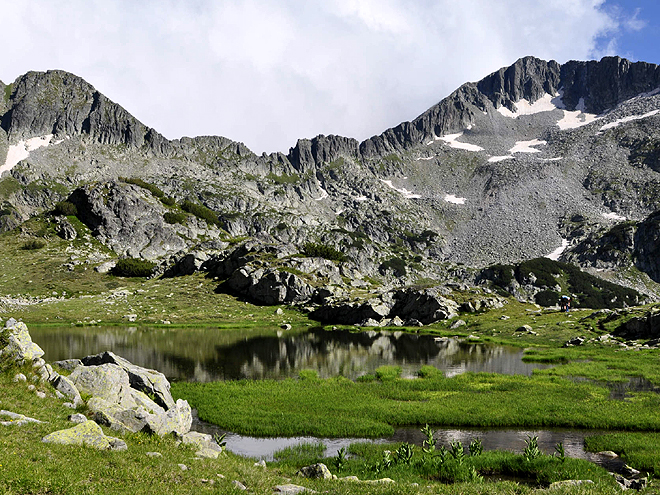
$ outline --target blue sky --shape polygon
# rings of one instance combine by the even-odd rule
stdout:
[[[616,55],[660,64],[660,0],[383,0],[127,0],[0,0],[5,45],[0,62],[0,80],[6,83],[31,70],[61,69],[76,73],[149,126],[171,139],[183,136],[220,135],[243,142],[255,152],[287,151],[300,138],[310,138],[320,134],[338,134],[362,140],[419,115],[467,81],[476,81],[526,55],[563,62]]]
[[[603,10],[620,19],[621,27],[617,32],[605,34],[598,38],[598,46],[600,50],[607,51],[607,45],[614,40],[615,45],[611,47],[613,52],[625,58],[635,61],[643,61],[660,64],[660,0],[609,0],[602,6]]]

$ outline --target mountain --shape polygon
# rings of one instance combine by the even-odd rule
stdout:
[[[142,258],[161,263],[160,273],[178,274],[203,269],[234,281],[233,289],[259,299],[256,280],[271,276],[267,287],[287,285],[283,272],[319,287],[378,283],[385,287],[435,283],[477,284],[488,266],[514,264],[545,256],[572,262],[599,276],[657,297],[660,275],[654,243],[658,236],[656,211],[660,209],[660,67],[610,56],[599,61],[556,63],[527,56],[477,82],[465,84],[423,114],[364,141],[333,135],[299,140],[288,152],[256,155],[241,143],[212,136],[167,140],[77,76],[63,71],[29,72],[8,85],[0,84],[0,171],[1,228],[8,230],[66,200],[77,206],[80,218],[116,255]],[[338,267],[289,261],[303,251],[346,261]],[[309,301],[314,289],[298,287],[289,301]],[[248,236],[260,258],[234,249]],[[624,238],[614,254],[611,245],[620,233]]]

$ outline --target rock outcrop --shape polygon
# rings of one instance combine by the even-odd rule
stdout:
[[[127,445],[123,440],[105,435],[99,425],[92,421],[85,421],[85,422],[71,428],[54,432],[43,437],[42,441],[45,443],[55,443],[65,445],[75,445],[86,446],[101,450],[111,450],[118,451],[127,450]]]

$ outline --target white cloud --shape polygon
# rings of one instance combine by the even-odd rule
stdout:
[[[256,152],[286,150],[299,138],[325,134],[338,134],[364,139],[406,120],[411,120],[465,82],[477,80],[527,54],[554,60],[586,59],[598,49],[597,40],[609,35],[614,48],[621,23],[602,9],[603,0],[552,0],[547,2],[472,0],[417,0],[284,0],[277,2],[254,0],[176,2],[172,0],[77,0],[55,3],[44,0],[0,0],[5,40],[20,40],[20,49],[6,49],[0,61],[0,78],[6,83],[29,70],[65,69],[81,76],[142,121],[172,139],[185,135],[217,134],[245,143]]]

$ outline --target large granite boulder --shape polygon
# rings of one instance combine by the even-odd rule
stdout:
[[[128,374],[117,365],[108,363],[96,366],[84,366],[76,368],[70,376],[70,380],[80,392],[84,393],[96,398],[99,398],[109,403],[116,404],[123,408],[133,408],[138,406],[133,398],[131,391]]]
[[[42,438],[42,442],[47,443],[54,443],[66,445],[82,445],[87,446],[101,450],[126,450],[126,445],[124,441],[113,437],[107,437],[103,432],[99,425],[92,421],[87,421],[83,423],[71,428],[54,432]]]
[[[133,388],[153,396],[156,403],[165,408],[173,407],[175,403],[170,394],[170,384],[164,375],[156,370],[148,369],[132,364],[127,360],[109,351],[86,357],[81,360],[85,366],[89,366],[105,364],[113,364],[118,366],[128,374],[130,385]]]
[[[369,320],[380,321],[384,318],[388,317],[391,311],[392,304],[379,298],[374,298],[367,301],[352,301],[328,302],[313,311],[310,315],[313,318],[321,321],[348,325],[353,324],[358,324]]]
[[[5,336],[8,343],[4,348],[0,350],[1,355],[7,358],[20,363],[32,362],[42,357],[44,352],[37,344],[33,342],[26,326],[24,322],[18,322],[13,318],[9,318],[6,322],[2,332]]]
[[[81,359],[83,366],[76,367],[70,378],[74,385],[82,392],[92,396],[88,402],[88,406],[96,422],[108,426],[117,431],[128,432],[136,432],[140,431],[160,435],[175,433],[182,436],[189,431],[192,424],[192,415],[190,405],[184,400],[174,401],[169,391],[170,385],[166,378],[159,372],[140,367],[110,352],[107,352]],[[103,363],[86,365],[86,363]]]
[[[415,319],[425,324],[429,324],[439,320],[446,320],[457,316],[458,304],[454,301],[442,296],[442,288],[432,288],[419,290],[413,289],[405,289],[397,291],[394,297],[396,301],[391,313],[405,319]]]
[[[274,268],[264,268],[249,264],[234,271],[227,281],[227,287],[232,291],[248,297],[261,304],[272,305],[287,303],[300,303],[310,300],[315,288],[296,274]]]

